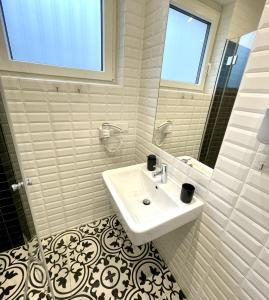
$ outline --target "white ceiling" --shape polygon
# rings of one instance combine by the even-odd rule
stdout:
[[[234,2],[237,0],[214,0],[214,2],[218,3],[223,6]]]
[[[217,3],[223,6],[224,6],[231,3],[236,2],[236,0],[213,0],[213,2]],[[258,1],[262,1],[266,2],[264,1],[266,0],[258,0]],[[257,1],[255,0],[252,1]]]

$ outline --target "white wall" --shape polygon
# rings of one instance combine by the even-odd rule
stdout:
[[[108,194],[101,177],[101,172],[107,169],[133,164],[134,162],[137,107],[140,79],[140,70],[143,41],[144,13],[144,0],[128,0],[119,2],[120,21],[119,32],[119,57],[118,84],[101,84],[61,80],[43,79],[36,76],[24,77],[17,74],[1,77],[3,96],[15,135],[15,141],[21,156],[23,171],[26,177],[32,178],[33,185],[28,187],[35,220],[41,237],[87,222],[112,214]],[[114,123],[128,122],[128,131],[124,136],[124,143],[121,151],[115,155],[109,155],[99,141],[97,129],[104,120]]]
[[[222,56],[226,41],[229,35],[229,30],[232,18],[234,12],[234,8],[235,4],[231,3],[232,4],[225,5],[222,10],[220,19],[219,26],[216,37],[213,51],[211,61],[211,65],[206,81],[205,88],[205,92],[209,94],[212,94],[218,73],[219,67],[221,62]]]
[[[236,0],[229,30],[228,38],[231,39],[237,38],[245,34],[255,30],[258,26],[261,14],[264,8],[265,0],[254,0],[256,1],[248,0]]]
[[[208,113],[208,109],[211,98],[211,94],[185,92],[180,90],[160,89],[159,93],[157,115],[155,127],[156,128],[163,123],[168,120],[173,123],[170,127],[171,131],[163,141],[161,148],[176,157],[184,155],[188,155],[194,158],[198,158],[199,151],[202,137]]]
[[[143,162],[147,158],[144,156],[146,151],[142,151],[141,147],[144,147],[144,139],[146,139],[149,144],[151,144],[155,118],[156,114],[156,103],[158,96],[160,73],[162,62],[163,47],[164,43],[167,14],[168,12],[168,0],[163,0],[160,5],[156,6],[156,1],[152,0],[146,0],[145,15],[143,50],[141,74],[141,81],[140,94],[138,108],[136,139],[136,149],[137,155],[143,153],[141,158]],[[143,140],[141,140],[141,136],[143,136]]]
[[[204,199],[205,203],[204,211],[199,220],[176,230],[155,241],[156,246],[172,271],[189,299],[219,299],[240,299],[245,300],[256,299],[263,300],[268,299],[269,289],[269,208],[268,204],[269,194],[268,184],[269,180],[269,174],[263,173],[257,170],[258,162],[268,156],[268,150],[256,140],[256,134],[266,108],[269,104],[268,73],[269,69],[268,60],[269,41],[268,37],[269,27],[269,0],[264,12],[257,35],[255,44],[235,105],[214,172],[211,179],[190,168],[151,144],[149,139],[150,133],[145,134],[142,130],[138,130],[137,145],[137,161],[142,161],[150,151],[160,156],[161,160],[168,163],[170,175],[181,182],[192,182],[196,187],[197,195]],[[140,111],[149,106],[154,107],[154,100],[145,101],[140,99]],[[151,117],[142,125],[147,128],[152,128]],[[161,18],[158,14],[154,18]],[[144,113],[143,120],[147,118]]]

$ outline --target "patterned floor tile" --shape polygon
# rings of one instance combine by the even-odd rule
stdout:
[[[30,261],[28,268],[30,269],[29,280],[27,280],[27,300],[51,300],[52,298],[49,288],[48,281],[45,269],[43,265],[36,261],[32,261],[31,263]]]
[[[43,240],[42,242],[54,294],[56,299],[71,299],[82,300],[86,299],[109,300],[123,299],[128,300],[152,300],[156,299],[167,300],[180,299],[180,289],[158,252],[151,243],[138,246],[132,245],[116,216],[112,216],[56,235]],[[19,259],[14,263],[10,254],[0,254],[1,267],[5,275],[0,278],[6,292],[10,289],[9,298],[0,295],[0,299],[16,299],[23,292],[22,288],[24,284],[27,265],[27,260],[23,259],[23,251],[18,249],[16,253]],[[50,298],[50,293],[43,287],[47,285],[42,268],[37,264],[32,264],[30,275],[30,285],[31,299],[38,300]],[[12,280],[11,275],[14,268],[16,269],[16,279]],[[21,267],[19,258],[23,260]]]
[[[26,247],[18,247],[0,254],[0,300],[13,299],[23,299],[23,296],[26,276],[27,272],[27,268],[28,252]]]

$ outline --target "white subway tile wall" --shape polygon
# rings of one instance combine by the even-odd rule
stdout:
[[[269,104],[268,73],[269,69],[265,63],[258,65],[253,61],[258,60],[264,61],[269,60],[269,41],[265,38],[269,27],[269,1],[267,1],[248,66],[237,98],[213,176],[210,180],[179,162],[166,153],[151,144],[150,140],[152,124],[151,115],[147,115],[148,108],[154,109],[154,99],[145,99],[140,93],[137,138],[137,161],[142,161],[149,152],[156,153],[161,160],[168,163],[170,175],[182,182],[187,181],[196,185],[198,195],[205,200],[205,208],[200,220],[178,229],[154,242],[189,299],[195,300],[230,299],[237,300],[242,299],[268,299],[269,289],[269,220],[268,207],[269,191],[268,186],[269,178],[268,171],[260,172],[257,168],[259,162],[268,157],[269,149],[259,144],[256,139],[257,132],[266,108]],[[155,19],[161,19],[159,14]]]
[[[159,93],[156,117],[155,129],[167,120],[172,121],[172,125],[170,126],[171,132],[167,134],[161,146],[161,148],[176,157],[184,155],[188,155],[197,158],[199,151],[207,117],[211,99],[211,94],[189,92],[185,92],[178,90],[171,90],[160,89]]]
[[[30,194],[30,200],[40,236],[43,237],[83,223],[107,216],[112,213],[109,195],[102,181],[101,172],[105,170],[133,164],[135,160],[135,150],[137,107],[139,91],[141,58],[143,42],[144,12],[145,4],[143,0],[118,1],[120,18],[119,31],[119,69],[117,73],[119,84],[101,84],[42,79],[7,76],[1,76],[3,95],[14,132],[20,155],[25,176],[32,178],[33,185],[28,187]],[[105,120],[118,125],[128,125],[128,130],[123,137],[123,146],[119,153],[111,155],[106,152],[98,137],[98,128]]]
[[[159,85],[162,60],[162,56],[165,38],[166,25],[169,5],[169,0],[162,0],[160,4],[156,6],[156,1],[152,0],[147,0],[145,10],[145,19],[144,34],[143,51],[141,73],[141,80],[139,101],[138,106],[138,110],[136,134],[136,156],[139,161],[145,161],[145,155],[149,152],[152,147],[152,136],[154,128],[155,116],[157,108],[157,102],[159,90]]]

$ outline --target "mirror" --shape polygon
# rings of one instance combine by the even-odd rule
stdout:
[[[166,34],[163,54],[162,71],[159,90],[158,104],[156,113],[153,143],[165,151],[193,167],[210,175],[216,163],[220,149],[244,71],[247,62],[264,5],[266,0],[247,1],[241,0],[175,0],[170,2],[167,20]]]

